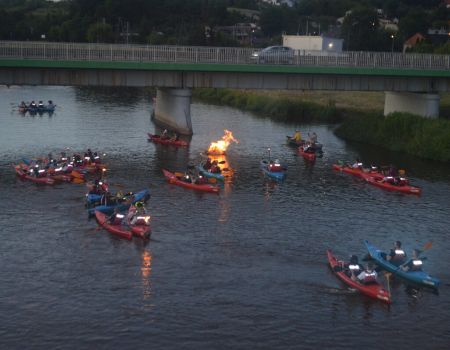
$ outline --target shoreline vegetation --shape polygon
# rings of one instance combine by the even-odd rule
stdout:
[[[335,134],[343,139],[377,146],[394,151],[405,152],[421,158],[445,162],[450,162],[450,121],[448,117],[450,109],[450,96],[445,95],[441,96],[441,115],[446,114],[448,118],[430,119],[406,113],[394,113],[387,117],[383,117],[384,99],[384,92],[280,92],[224,89],[195,89],[193,93],[194,98],[206,103],[230,106],[236,108],[253,112],[258,116],[270,118],[278,122],[291,123],[323,123],[336,124]]]

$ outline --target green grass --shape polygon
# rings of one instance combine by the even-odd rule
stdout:
[[[213,104],[227,105],[236,108],[250,111],[261,117],[267,117],[277,121],[290,123],[307,122],[312,122],[335,123],[342,119],[334,103],[321,104],[304,100],[291,96],[282,96],[265,93],[257,93],[253,91],[241,90],[219,89],[195,89],[193,96],[202,101]]]

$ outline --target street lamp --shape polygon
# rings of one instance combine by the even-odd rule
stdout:
[[[391,34],[390,36],[392,40],[391,51],[392,54],[394,47],[394,41],[395,37],[394,34]]]

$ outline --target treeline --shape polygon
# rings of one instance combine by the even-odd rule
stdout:
[[[283,32],[289,34],[316,34],[331,33],[345,40],[344,48],[350,50],[388,51],[393,50],[400,51],[405,40],[416,32],[426,33],[428,28],[449,28],[450,11],[442,0],[298,0],[293,8],[285,6],[275,6],[256,0],[68,0],[56,2],[41,0],[1,0],[0,5],[0,40],[40,40],[78,42],[100,42],[193,45],[238,46],[236,39],[231,35],[213,29],[218,26],[230,26],[240,23],[254,23],[262,29],[254,32],[256,40],[252,42],[262,46],[268,43],[279,43]],[[380,18],[398,19],[398,32],[394,32],[379,25]],[[430,42],[424,42],[416,49],[422,52],[433,52],[437,48]],[[345,18],[341,26],[336,26],[337,18]],[[446,53],[449,48],[445,47],[437,52]],[[254,10],[247,13],[236,9]],[[381,15],[376,9],[383,10]]]

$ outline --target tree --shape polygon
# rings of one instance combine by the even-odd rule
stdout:
[[[341,38],[344,39],[346,50],[351,51],[365,50],[372,51],[379,51],[379,42],[380,34],[378,29],[379,25],[378,17],[375,9],[367,7],[361,7],[354,8],[350,14],[345,17],[342,27]]]
[[[113,42],[113,35],[112,26],[107,23],[97,22],[95,23],[90,25],[88,29],[86,34],[88,42],[99,42],[108,43]]]

